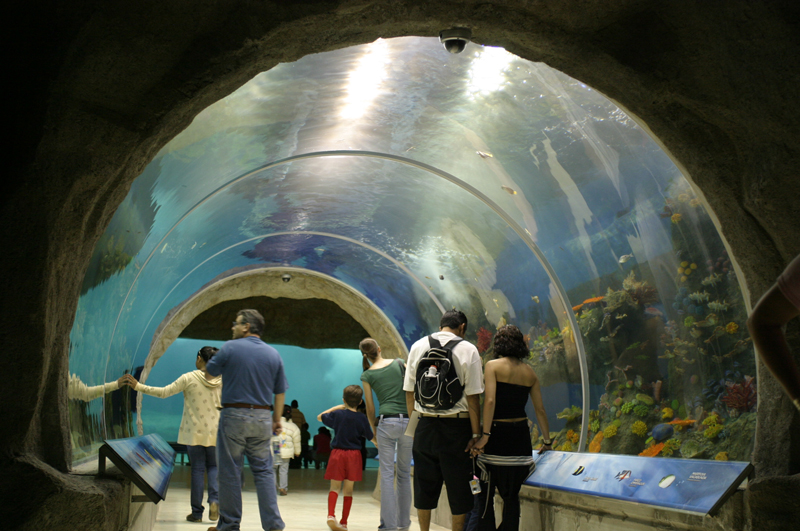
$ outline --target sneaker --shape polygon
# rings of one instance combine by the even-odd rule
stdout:
[[[195,517],[191,514],[188,514],[186,518],[187,521],[197,523],[202,522],[202,518],[199,518]]]
[[[218,520],[219,516],[219,504],[216,502],[211,502],[209,505],[209,516],[210,520],[214,521]]]
[[[327,524],[330,529],[334,531],[346,531],[346,526],[341,526],[336,520],[334,516],[328,516],[327,520]]]

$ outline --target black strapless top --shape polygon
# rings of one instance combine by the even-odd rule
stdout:
[[[525,408],[530,392],[531,386],[526,386],[501,382],[496,382],[496,401],[494,419],[509,419],[526,417]]]

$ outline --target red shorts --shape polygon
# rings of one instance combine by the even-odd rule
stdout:
[[[332,449],[325,473],[324,479],[329,480],[344,481],[342,480],[358,481],[362,481],[362,456],[360,450],[350,449],[341,449],[336,448]]]

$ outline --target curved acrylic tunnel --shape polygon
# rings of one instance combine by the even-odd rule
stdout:
[[[160,326],[189,299],[219,278],[264,267],[300,271],[343,285],[364,299],[406,348],[436,328],[443,308],[461,308],[471,321],[467,337],[490,357],[492,333],[501,323],[517,324],[530,341],[530,362],[542,381],[551,429],[563,449],[627,453],[658,451],[687,457],[748,459],[754,430],[753,352],[744,330],[745,308],[719,234],[679,170],[646,132],[612,102],[590,88],[545,66],[525,61],[501,50],[470,45],[462,55],[447,55],[435,39],[401,38],[310,56],[262,74],[204,112],[161,151],[135,183],[96,248],[84,285],[71,338],[71,389],[113,381],[124,372],[147,366],[143,378],[159,375],[153,348]],[[101,439],[130,435],[137,406],[127,391],[115,391],[96,401],[71,400],[74,458],[90,455]],[[160,386],[192,368],[183,363],[162,371]],[[680,430],[686,419],[699,421],[694,428]],[[141,416],[159,416],[143,405]]]

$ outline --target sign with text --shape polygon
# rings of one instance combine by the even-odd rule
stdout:
[[[173,463],[175,452],[169,444],[160,436],[156,434],[145,435],[145,436],[111,440],[106,440],[99,452],[100,463],[99,472],[104,474],[106,458],[110,459],[114,465],[126,475],[152,502],[157,503],[165,498],[173,468]]]
[[[540,455],[535,453],[536,470],[524,483],[531,486],[556,489],[582,494],[604,497],[713,515],[754,468],[746,462],[708,461],[583,453],[571,453],[551,451]]]

